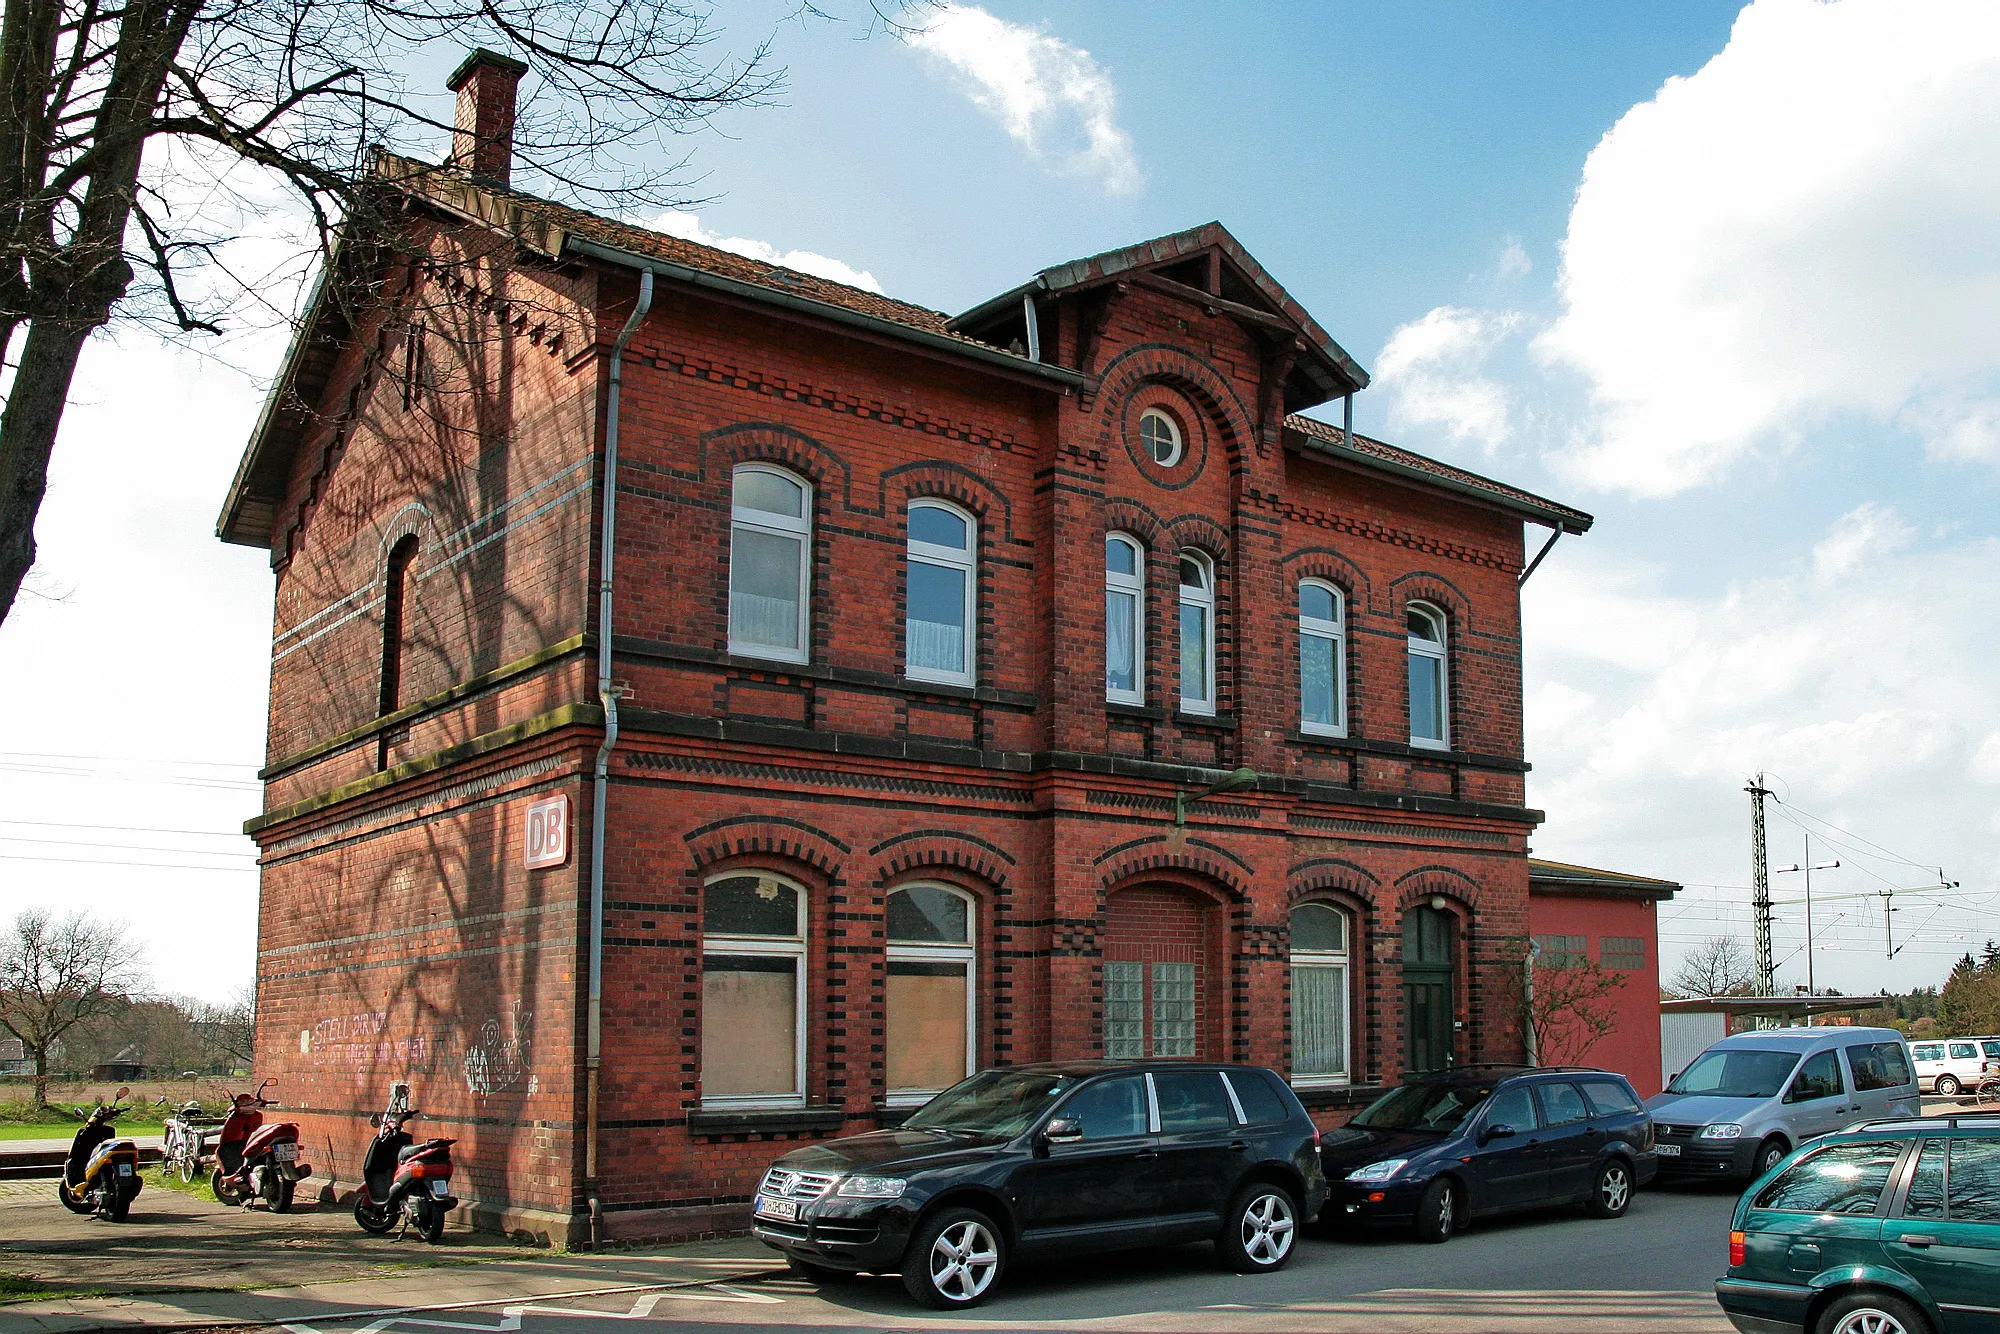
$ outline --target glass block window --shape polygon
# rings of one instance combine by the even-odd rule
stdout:
[[[1600,942],[1600,963],[1606,969],[1642,970],[1646,963],[1646,939],[1641,937],[1604,936]]]

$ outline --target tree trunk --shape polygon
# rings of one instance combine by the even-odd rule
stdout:
[[[0,414],[0,625],[4,621],[35,558],[34,522],[47,488],[48,464],[82,347],[92,327],[37,321],[30,325],[5,411]],[[41,1068],[38,1064],[38,1106],[41,1102]]]
[[[47,1047],[45,1045],[34,1049],[35,1067],[33,1103],[33,1109],[38,1112],[46,1110],[47,1104]]]

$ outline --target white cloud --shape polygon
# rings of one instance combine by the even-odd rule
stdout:
[[[910,43],[956,73],[969,98],[1033,155],[1062,174],[1096,181],[1107,194],[1130,195],[1140,190],[1142,179],[1131,139],[1117,122],[1117,91],[1109,75],[1088,52],[1041,31],[1001,19],[974,5],[947,2],[910,39]]]
[[[800,249],[781,251],[767,242],[750,238],[719,236],[708,232],[697,215],[677,210],[668,210],[647,221],[643,225],[672,236],[880,294],[882,288],[872,273],[854,268],[839,259]]]
[[[1510,437],[1511,395],[1502,383],[1483,374],[1487,358],[1504,339],[1519,328],[1523,318],[1515,313],[1441,306],[1394,330],[1376,361],[1374,383],[1392,396],[1389,418],[1393,429],[1442,427],[1454,441],[1474,441],[1491,451]]]
[[[1865,558],[1883,555],[1906,546],[1915,534],[1893,507],[1869,501],[1844,515],[1823,540],[1813,548],[1813,562],[1816,576],[1823,581],[1836,579],[1850,572]]]
[[[1766,770],[1788,806],[1770,813],[1772,861],[1799,861],[1801,832],[1789,815],[1800,807],[1917,860],[1940,863],[1969,889],[1931,918],[1929,907],[1898,916],[1898,938],[1930,919],[1896,966],[1882,959],[1878,874],[1905,888],[1929,881],[1930,872],[1829,849],[1846,864],[1814,891],[1871,899],[1830,899],[1817,980],[1852,991],[1931,980],[1972,939],[1984,939],[2000,857],[1991,838],[2000,806],[2000,734],[1993,731],[1991,700],[2000,694],[2000,624],[1966,611],[1987,603],[2000,539],[1920,542],[1893,509],[1869,504],[1799,542],[1795,558],[1704,598],[1665,592],[1674,571],[1558,554],[1524,589],[1530,801],[1552,816],[1534,840],[1537,854],[1735,888],[1748,884],[1748,774]],[[1748,935],[1747,892],[1697,887],[1663,909],[1664,954],[1727,928]],[[1780,911],[1780,958],[1796,949],[1801,923],[1794,908]],[[1802,963],[1795,958],[1781,981],[1804,981]]]
[[[1496,266],[1497,276],[1502,280],[1510,280],[1526,276],[1533,270],[1533,263],[1519,239],[1509,236],[1506,242]]]
[[[1651,495],[1666,495],[1709,481],[1750,451],[1792,447],[1806,427],[1843,416],[1898,423],[1924,437],[1935,455],[2000,459],[1994,390],[2000,367],[1991,314],[2000,304],[2000,137],[2000,9],[1986,0],[1757,0],[1740,13],[1726,47],[1695,75],[1669,80],[1653,99],[1629,110],[1588,156],[1563,247],[1562,315],[1536,342],[1545,361],[1582,373],[1596,410],[1565,459],[1579,481]]]

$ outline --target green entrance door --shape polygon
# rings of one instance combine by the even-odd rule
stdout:
[[[1405,915],[1403,922],[1402,980],[1404,993],[1406,1073],[1423,1073],[1444,1069],[1452,1063],[1455,1009],[1455,935],[1453,918],[1446,912],[1419,906]]]

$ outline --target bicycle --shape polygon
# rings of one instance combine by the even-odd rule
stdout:
[[[200,1176],[209,1138],[219,1130],[221,1118],[204,1116],[200,1102],[191,1100],[181,1106],[173,1116],[166,1118],[164,1124],[161,1171],[177,1173],[184,1183],[192,1183]],[[166,1106],[166,1099],[162,1096],[155,1105]]]
[[[1973,1089],[1973,1102],[1975,1106],[1985,1106],[1993,1104],[2000,1104],[2000,1063],[1988,1062],[1983,1067],[1977,1086]]]

